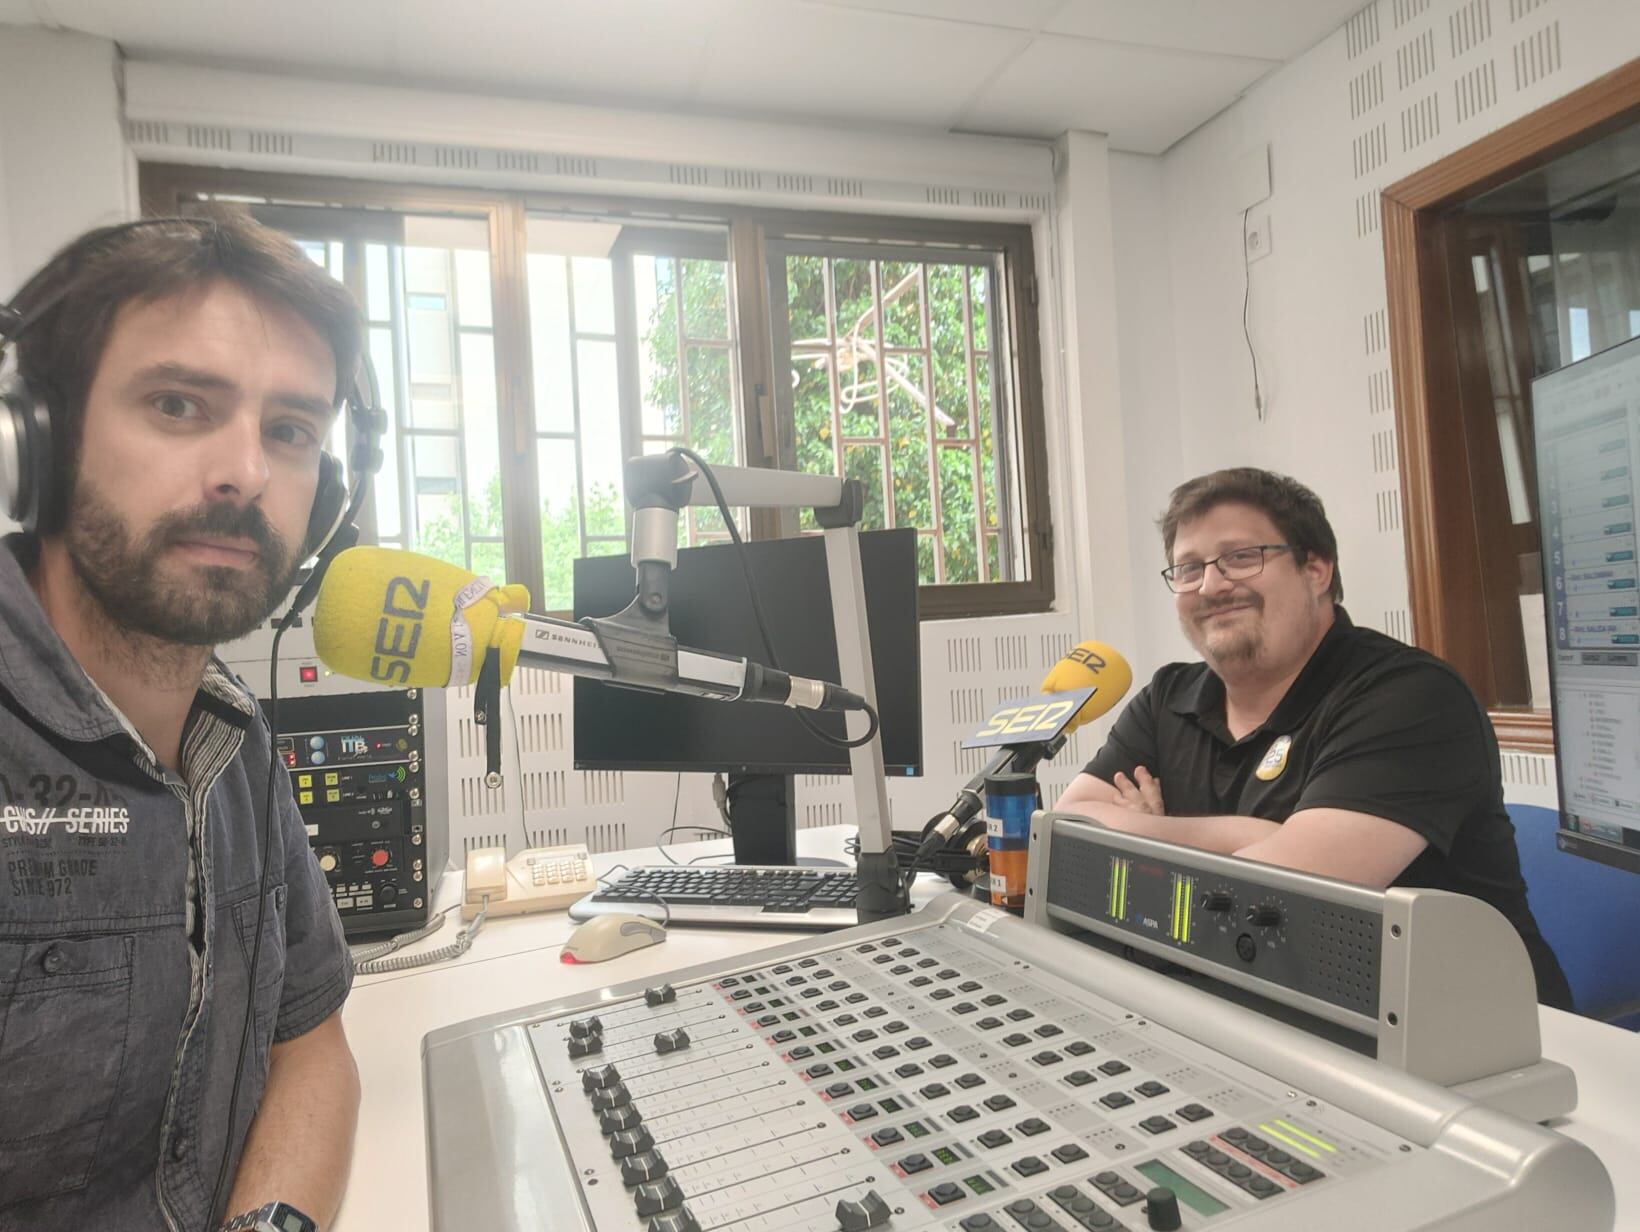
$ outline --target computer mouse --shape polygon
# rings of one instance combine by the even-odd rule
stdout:
[[[629,913],[614,913],[595,917],[577,928],[563,946],[560,957],[565,963],[593,963],[605,961],[666,940],[666,931],[660,924],[643,916]]]

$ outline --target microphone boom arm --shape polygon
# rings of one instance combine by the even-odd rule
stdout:
[[[875,711],[877,702],[858,535],[865,497],[858,481],[764,468],[712,467],[725,504],[752,508],[811,509],[823,531],[842,686],[864,698]],[[646,641],[659,632],[669,638],[669,577],[676,563],[679,512],[686,507],[715,507],[717,500],[698,468],[681,454],[669,453],[630,458],[625,467],[625,491],[634,511],[630,557],[637,573],[637,595],[629,608],[599,624],[600,635],[642,630]],[[893,848],[880,729],[869,741],[848,751],[861,845],[857,865],[859,919],[863,922],[907,914],[910,897]],[[863,733],[852,725],[866,718],[861,712],[844,716],[852,738]]]

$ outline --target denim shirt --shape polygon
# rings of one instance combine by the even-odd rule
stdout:
[[[232,1131],[226,1121],[248,997],[270,761],[270,730],[246,688],[212,659],[185,727],[181,776],[162,767],[89,679],[47,622],[13,552],[0,547],[0,1232],[98,1228],[198,1232],[209,1227],[211,1191],[225,1146],[237,1160],[263,1092],[271,1046],[309,1031],[341,1008],[352,982],[352,964],[328,889],[311,850],[282,767],[277,771],[261,952],[257,963],[253,1034]]]

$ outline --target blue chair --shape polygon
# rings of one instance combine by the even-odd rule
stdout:
[[[1640,1031],[1640,944],[1640,876],[1558,850],[1555,842],[1559,819],[1557,811],[1539,806],[1506,803],[1514,825],[1531,908],[1543,935],[1557,956],[1569,982],[1578,1013]]]

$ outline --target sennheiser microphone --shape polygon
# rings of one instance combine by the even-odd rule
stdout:
[[[986,778],[1004,771],[1029,772],[1059,752],[1075,729],[1108,713],[1130,688],[1133,670],[1121,654],[1102,642],[1086,641],[1078,644],[1050,669],[1039,688],[1046,695],[1087,688],[1095,691],[1052,739],[1001,746],[989,762],[960,789],[954,805],[926,831],[917,855],[921,859],[948,843],[977,814],[984,803],[982,793]]]
[[[663,631],[604,621],[596,627],[527,613],[528,593],[520,584],[501,587],[447,562],[401,550],[357,546],[335,557],[320,588],[314,614],[315,649],[328,668],[350,677],[398,687],[456,687],[472,683],[489,652],[498,653],[501,683],[506,684],[518,663],[653,691],[684,693],[719,700],[749,700],[826,711],[866,710],[865,699],[837,685],[794,676],[742,658],[681,647]]]

